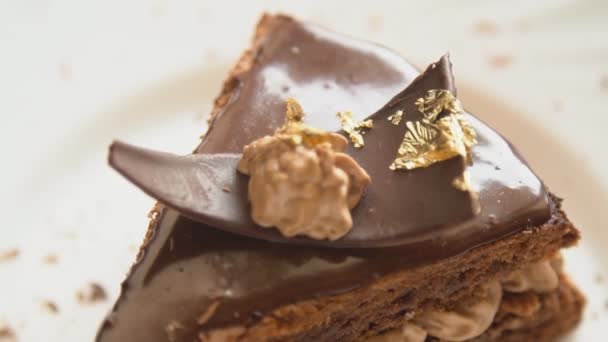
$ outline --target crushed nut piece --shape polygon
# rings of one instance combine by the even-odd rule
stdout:
[[[395,113],[388,117],[388,119],[392,124],[397,126],[401,122],[403,115],[403,111],[401,110],[399,110],[395,112]]]
[[[76,297],[79,303],[84,304],[90,304],[105,300],[107,297],[106,293],[103,287],[96,283],[89,283],[81,289],[76,293]]]
[[[364,132],[363,129],[369,129],[373,128],[373,123],[371,119],[366,120],[358,122],[353,119],[350,110],[345,112],[338,112],[337,115],[340,118],[342,130],[348,134],[352,142],[356,148],[360,148],[364,146],[364,142],[363,137]]]
[[[48,300],[43,300],[42,302],[41,300],[41,305],[47,312],[55,314],[56,313],[60,310],[59,309],[56,303],[52,301]]]
[[[370,182],[369,176],[352,158],[341,152],[346,148],[347,142],[343,136],[335,133],[328,133],[305,126],[301,123],[303,112],[295,100],[288,101],[287,121],[284,127],[278,129],[273,136],[267,136],[259,139],[246,146],[238,166],[239,172],[251,176],[248,187],[253,220],[262,227],[277,227],[284,236],[306,235],[313,238],[335,240],[345,235],[352,227],[352,219],[349,211],[356,205]]]
[[[471,147],[476,144],[476,132],[462,114],[462,108],[458,100],[448,90],[429,90],[425,97],[418,99],[415,104],[425,117],[419,121],[410,121],[406,122],[407,131],[397,153],[397,157],[390,166],[391,170],[403,169],[410,170],[417,168],[430,166],[435,163],[449,159],[459,155],[465,158],[468,163],[472,163],[471,154]],[[440,115],[446,113],[448,115]]]
[[[5,262],[10,261],[16,259],[19,255],[20,253],[18,249],[15,248],[0,252],[0,262]]]

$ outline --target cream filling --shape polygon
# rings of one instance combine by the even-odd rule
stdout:
[[[549,261],[546,261],[533,264],[524,269],[513,272],[501,282],[505,291],[518,293],[525,292],[530,290],[539,293],[543,293],[550,292],[557,288],[559,281],[558,275],[556,271]]]
[[[411,342],[424,342],[427,336],[427,332],[422,328],[414,324],[408,324],[410,323],[404,325],[401,329],[393,329],[383,334],[371,337],[366,340],[366,342],[394,342],[398,341]]]
[[[455,308],[449,311],[430,310],[423,313],[414,319],[414,323],[425,329],[429,335],[452,341],[464,341],[480,335],[490,326],[499,307],[502,299],[502,289],[499,281],[494,281],[483,287],[480,299],[477,303],[464,305],[459,305]]]
[[[550,260],[532,264],[522,270],[514,271],[501,281],[493,281],[481,288],[480,299],[476,303],[458,306],[450,310],[429,310],[424,312],[405,324],[401,329],[394,329],[380,335],[369,338],[366,342],[424,342],[428,335],[453,342],[464,341],[479,336],[489,328],[492,323],[501,303],[503,291],[519,293],[529,291],[533,291],[537,293],[545,293],[557,289],[559,282],[558,274],[562,267],[562,260],[560,254]]]

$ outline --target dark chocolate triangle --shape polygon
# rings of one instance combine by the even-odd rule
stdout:
[[[394,238],[392,233],[399,229],[405,234],[399,238],[409,242],[435,232],[443,226],[456,224],[474,216],[476,206],[470,193],[456,189],[453,185],[453,180],[463,174],[467,166],[463,158],[457,157],[423,168],[411,170],[390,170],[389,167],[395,157],[406,131],[405,122],[420,120],[422,115],[415,106],[415,101],[426,94],[428,90],[445,89],[455,93],[454,83],[449,58],[446,54],[437,62],[432,64],[405,89],[390,100],[387,105],[371,116],[375,127],[364,134],[365,146],[359,150],[350,145],[347,152],[372,176],[372,182],[364,197],[353,213],[353,221],[363,224],[369,229],[358,231],[352,231],[349,235],[357,235],[363,241],[365,234],[374,234],[376,240],[380,234],[386,234],[386,239]],[[396,126],[387,119],[398,110],[404,111],[402,122]]]
[[[138,148],[119,142],[113,144],[110,150],[110,164],[118,171],[147,193],[186,216],[215,228],[241,235],[276,242],[325,246],[335,248],[372,248],[401,245],[423,237],[431,230],[472,218],[475,214],[475,207],[470,193],[455,188],[452,181],[464,173],[466,165],[460,156],[426,168],[409,171],[390,170],[389,166],[403,138],[405,125],[395,126],[386,119],[398,108],[417,117],[414,101],[431,89],[454,89],[448,60],[445,55],[440,61],[432,65],[414,82],[373,116],[375,127],[367,134],[365,147],[357,150],[351,146],[346,150],[371,176],[372,182],[360,203],[353,211],[353,228],[346,236],[335,241],[316,240],[304,237],[286,238],[273,229],[267,229],[257,226],[248,215],[246,179],[235,171],[239,155],[231,154],[200,154],[180,156]]]

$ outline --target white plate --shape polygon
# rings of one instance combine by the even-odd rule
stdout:
[[[598,340],[608,322],[608,253],[604,247],[608,239],[602,223],[608,221],[608,190],[605,144],[608,91],[600,85],[608,72],[607,7],[602,0],[514,2],[460,1],[457,9],[449,2],[432,1],[402,2],[376,1],[364,7],[353,7],[352,2],[309,1],[290,4],[276,1],[261,5],[246,1],[218,7],[217,2],[182,1],[105,1],[88,2],[66,1],[0,4],[0,152],[2,157],[0,181],[3,224],[0,228],[0,252],[16,246],[21,254],[13,261],[0,263],[0,318],[13,326],[21,340],[89,341],[118,293],[118,285],[131,263],[146,226],[146,214],[153,202],[105,166],[106,146],[115,138],[150,147],[179,152],[190,151],[205,128],[205,117],[227,71],[247,43],[257,17],[264,9],[285,11],[341,31],[392,46],[421,67],[450,49],[461,96],[466,106],[512,139],[553,191],[566,198],[565,206],[572,219],[584,231],[581,246],[566,253],[567,269],[590,299],[583,323],[571,339],[578,341]],[[77,303],[74,293],[89,281],[101,283],[109,293],[108,301],[84,306]],[[43,299],[56,302],[60,312],[51,315],[40,307]],[[58,255],[56,266],[42,262],[46,254]]]

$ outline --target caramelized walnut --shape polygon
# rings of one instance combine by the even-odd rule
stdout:
[[[253,220],[262,227],[276,227],[285,236],[305,235],[315,239],[326,239],[335,240],[345,235],[352,227],[351,209],[357,204],[370,181],[369,176],[352,158],[342,152],[347,144],[347,140],[341,135],[334,133],[315,133],[308,136],[306,132],[287,127],[281,129],[273,136],[267,136],[257,140],[246,146],[238,167],[239,171],[250,176],[248,188]]]

